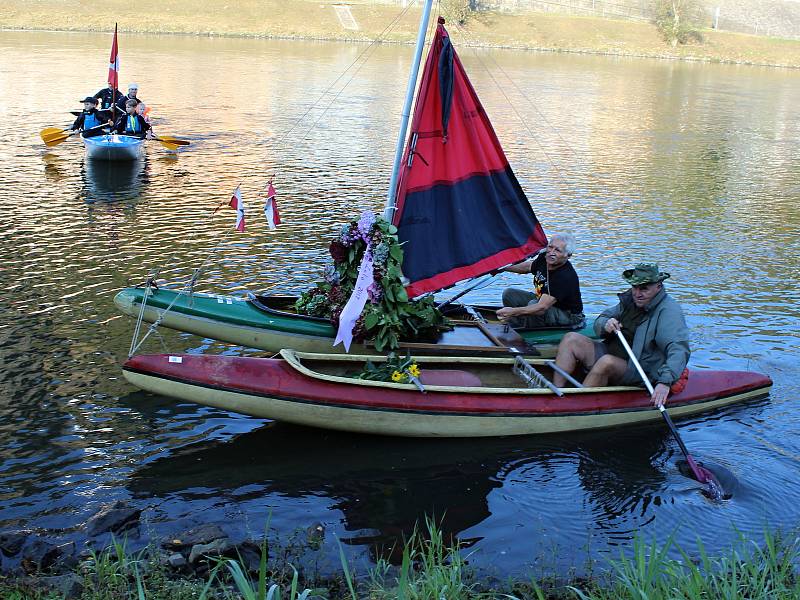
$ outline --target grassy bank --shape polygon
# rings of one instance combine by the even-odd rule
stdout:
[[[420,9],[412,8],[399,20],[388,34],[382,35],[388,24],[393,22],[402,9],[397,6],[352,4],[349,8],[358,29],[345,29],[332,4],[318,1],[240,0],[234,4],[224,0],[208,0],[199,5],[181,0],[138,0],[134,3],[121,0],[108,0],[98,3],[68,3],[61,0],[6,0],[0,7],[0,28],[15,29],[81,31],[109,31],[117,21],[121,31],[130,32],[369,41],[380,37],[390,42],[411,42],[415,37]],[[475,13],[466,24],[466,42],[484,46],[651,57],[793,67],[800,68],[800,41],[785,40],[709,30],[702,33],[705,41],[673,49],[663,42],[653,24],[610,19],[531,13],[513,15],[496,13]],[[450,28],[456,37],[455,27]]]
[[[85,600],[170,600],[224,598],[253,600],[304,599],[317,598],[357,600],[362,597],[377,600],[397,598],[463,600],[505,598],[515,599],[648,600],[724,598],[728,600],[745,599],[793,600],[800,597],[800,583],[795,572],[800,556],[797,539],[788,543],[768,534],[762,547],[744,539],[725,556],[714,558],[701,552],[697,559],[684,554],[681,560],[669,559],[670,544],[660,547],[637,539],[629,556],[610,561],[606,576],[600,579],[569,582],[508,581],[501,588],[487,588],[475,576],[458,547],[447,547],[440,532],[428,522],[427,535],[414,534],[403,550],[401,566],[381,562],[368,574],[353,573],[342,556],[342,576],[325,581],[309,581],[290,565],[269,565],[266,546],[262,546],[261,560],[255,573],[247,573],[239,561],[228,558],[210,558],[206,579],[182,577],[171,571],[155,549],[131,556],[120,543],[91,556],[72,573],[64,576],[58,582],[71,581],[69,597]],[[0,596],[6,600],[33,600],[63,598],[64,592],[52,591],[53,577],[35,576],[31,578],[0,580]]]

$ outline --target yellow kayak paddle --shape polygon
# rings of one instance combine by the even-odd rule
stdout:
[[[153,136],[152,139],[160,143],[169,150],[173,151],[177,150],[181,146],[186,146],[190,145],[190,141],[172,137],[174,136]]]
[[[71,131],[55,127],[47,127],[40,131],[40,136],[44,143],[49,147],[55,146],[65,141],[69,138],[77,134],[83,132],[80,130]],[[89,131],[108,126],[106,123],[83,131]]]

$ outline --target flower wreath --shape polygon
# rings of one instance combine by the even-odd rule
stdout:
[[[324,268],[324,280],[302,294],[295,304],[297,313],[330,318],[334,326],[338,326],[339,317],[354,288],[364,253],[368,248],[372,255],[374,281],[367,290],[369,301],[356,322],[353,332],[353,339],[359,342],[372,337],[377,351],[395,350],[401,340],[435,340],[441,331],[450,329],[448,322],[436,307],[432,295],[410,301],[402,281],[403,250],[397,236],[397,227],[366,210],[358,220],[343,225],[339,234],[329,245],[331,260]]]

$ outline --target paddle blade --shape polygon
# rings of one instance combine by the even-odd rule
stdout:
[[[186,146],[190,145],[190,141],[177,138],[170,136],[160,136],[154,139],[163,142],[177,146]]]
[[[687,454],[686,456],[687,462],[696,480],[705,485],[702,493],[708,498],[719,502],[725,498],[725,494],[721,484],[711,471],[697,464],[691,456]]]
[[[180,146],[176,144],[169,142],[165,140],[156,138],[156,142],[157,141],[166,148],[171,151],[176,151]]]
[[[47,146],[53,146],[66,140],[69,136],[68,132],[56,127],[49,127],[41,130],[40,137]]]

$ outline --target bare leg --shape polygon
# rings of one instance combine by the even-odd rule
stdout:
[[[627,368],[627,361],[613,355],[607,354],[598,359],[584,380],[585,387],[599,387],[608,385],[609,381],[617,380],[623,376]]]
[[[574,374],[578,366],[580,366],[588,370],[592,368],[595,363],[595,351],[594,342],[589,338],[581,334],[573,332],[569,332],[564,337],[559,345],[555,363],[562,369],[570,374]],[[565,387],[566,383],[566,379],[556,371],[553,376],[553,383],[559,387]]]

